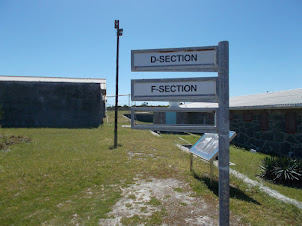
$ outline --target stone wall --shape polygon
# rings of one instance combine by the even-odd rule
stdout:
[[[245,147],[249,149],[252,148],[265,153],[283,156],[290,156],[302,158],[302,109],[297,109],[293,110],[252,110],[248,111],[238,110],[230,110],[230,130],[236,131],[237,135],[234,139],[232,143]]]
[[[49,82],[28,82],[0,81],[0,104],[3,107],[4,115],[0,123],[3,127],[64,127],[68,128],[89,127],[97,127],[101,124],[103,119],[105,106],[102,97],[100,84],[88,83],[71,83]]]

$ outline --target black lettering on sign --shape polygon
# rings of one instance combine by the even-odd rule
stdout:
[[[197,54],[187,54],[185,55],[161,55],[157,58],[156,56],[151,56],[150,60],[152,64],[158,62],[163,63],[168,62],[166,63],[173,62],[188,62],[197,61]]]
[[[160,85],[162,86],[159,86],[159,92],[164,92],[164,86]]]
[[[170,92],[176,92],[176,86],[174,85],[172,85],[170,90],[172,91]]]
[[[185,61],[190,61],[191,57],[190,59],[190,55],[185,55],[184,59],[185,57]]]
[[[197,92],[197,85],[192,85],[186,84],[188,85],[161,85],[159,86],[155,85],[151,85],[151,93],[157,92],[164,93],[168,93],[173,92],[173,93],[177,92],[181,93],[186,92],[186,93],[191,92]]]
[[[197,54],[193,55],[193,53],[191,56],[193,60],[191,61],[195,60],[193,61],[197,61]]]
[[[165,87],[165,92],[170,92],[170,87],[171,86],[167,85]]]
[[[165,62],[170,62],[170,55],[166,55],[165,58]]]
[[[185,85],[184,87],[184,91],[187,92],[191,91],[190,90],[190,86],[189,85]]]
[[[178,92],[183,92],[183,86],[181,85],[177,85],[178,89]]]
[[[157,62],[156,61],[156,57],[155,56],[151,56],[151,63]]]
[[[193,91],[197,92],[197,85],[191,85],[191,91]]]
[[[156,86],[151,86],[151,92],[153,93],[154,90],[158,90],[156,88]]]

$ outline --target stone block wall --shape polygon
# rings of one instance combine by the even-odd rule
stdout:
[[[302,158],[302,109],[275,110],[271,109],[272,110],[230,110],[230,130],[236,131],[237,135],[234,139],[232,143],[245,147],[249,149],[252,148],[265,153],[281,156],[289,156]]]
[[[0,106],[1,104],[4,112],[3,117],[0,122],[1,125],[5,127],[58,127],[73,128],[98,127],[102,122],[105,110],[105,107],[101,92],[100,84],[92,83],[71,83],[49,82],[27,82],[5,81],[0,81]]]

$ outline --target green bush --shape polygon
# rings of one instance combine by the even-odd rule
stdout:
[[[294,185],[301,184],[302,180],[302,161],[297,161],[299,160],[288,158],[272,157],[268,157],[263,160],[261,167],[262,172],[261,176],[266,179],[274,181],[278,183],[290,186]]]

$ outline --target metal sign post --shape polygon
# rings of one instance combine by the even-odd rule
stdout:
[[[230,194],[229,181],[229,43],[225,41],[223,42],[219,42],[218,49],[218,62],[219,98],[219,108],[217,114],[217,120],[219,140],[219,219],[220,225],[229,225],[229,198]]]
[[[132,80],[131,86],[132,92],[132,101],[140,100],[141,101],[149,100],[156,101],[178,101],[201,102],[207,102],[218,103],[218,108],[214,109],[216,116],[216,125],[212,126],[192,125],[176,125],[178,124],[168,125],[157,124],[151,125],[135,125],[133,114],[138,108],[132,109],[132,113],[131,127],[135,129],[143,129],[165,131],[174,131],[208,133],[218,133],[219,141],[219,216],[220,225],[229,225],[229,42],[223,41],[216,46],[164,49],[136,50],[131,50],[131,71],[170,71],[193,72],[218,72],[218,77],[206,78],[198,78],[193,81],[192,78],[175,79],[141,80]],[[160,109],[151,108],[143,110],[149,111],[163,111]],[[203,109],[198,109],[198,112],[206,112],[210,110],[205,108]],[[183,108],[179,108],[172,111],[184,111]],[[164,111],[170,111],[165,108]]]

